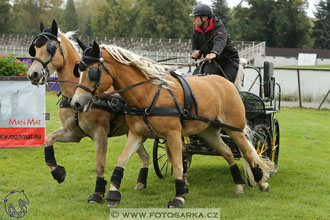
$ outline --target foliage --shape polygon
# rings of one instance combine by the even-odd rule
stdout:
[[[136,35],[139,37],[166,38],[191,38],[193,26],[191,19],[188,15],[192,12],[192,6],[195,2],[191,0],[141,0],[137,2],[136,8],[138,12],[139,11],[136,23]]]
[[[9,55],[5,53],[6,54],[0,55],[0,76],[22,76],[26,75],[28,65],[25,63],[21,61],[16,59],[13,55]]]
[[[266,41],[267,46],[272,47],[302,48],[311,47],[311,42],[310,35],[311,29],[311,25],[305,11],[307,3],[305,0],[294,0],[290,1],[284,0],[248,0],[250,8],[238,8],[231,23],[232,27],[229,29],[234,31],[235,40],[258,41]]]
[[[1,16],[0,23],[0,33],[4,33],[8,31],[10,27],[10,21],[9,23],[10,17],[10,13],[11,5],[9,4],[9,0],[0,0],[0,18]]]
[[[326,49],[330,49],[330,31],[329,33],[330,25],[330,1],[328,0],[324,0],[326,1],[320,1],[317,6],[316,9],[317,9],[315,13],[314,14],[316,18],[316,20],[314,23],[315,25],[313,29],[313,35],[315,38],[314,48]]]
[[[38,34],[40,20],[49,25],[54,18],[63,31],[74,30],[78,29],[80,35],[85,35],[93,37],[101,36],[118,37],[186,38],[190,39],[193,27],[191,19],[188,15],[197,1],[193,0],[95,0],[11,0],[0,0],[1,11],[0,34],[6,33],[29,34]],[[238,6],[233,15],[228,19],[229,11],[226,0],[211,0],[214,11],[224,23],[233,40],[256,41],[266,41],[267,46],[276,47],[308,48],[313,45],[313,39],[311,33],[312,21],[306,16],[307,0],[248,0],[249,7]],[[318,39],[315,47],[329,48],[324,45],[328,40],[329,21],[323,16],[328,9],[319,6],[330,1],[321,1],[317,10],[317,18],[313,36]]]
[[[311,34],[311,29],[308,18],[305,11],[307,4],[307,0],[294,0],[290,1],[284,0],[278,0],[276,3],[276,9],[273,13],[274,30],[273,36],[273,40],[274,44],[269,46],[277,45],[277,47],[296,48],[305,48],[311,46],[306,38],[309,38]]]
[[[212,0],[212,6],[214,14],[218,16],[227,28],[227,25],[230,19],[229,14],[230,9],[229,8],[226,0]]]
[[[98,36],[121,37],[125,37],[130,36],[134,23],[136,12],[133,6],[133,0],[108,0],[98,7],[98,14],[96,14],[94,18],[91,19],[91,23],[92,29],[95,35]]]
[[[193,155],[192,164],[188,171],[189,191],[185,205],[186,208],[220,208],[221,219],[270,219],[274,220],[328,219],[329,213],[329,188],[330,176],[325,172],[329,167],[330,141],[328,137],[330,120],[330,110],[319,111],[310,109],[282,108],[280,113],[275,116],[279,119],[281,135],[278,173],[269,180],[271,188],[269,192],[260,192],[257,187],[253,188],[245,186],[245,194],[238,196],[234,194],[235,187],[227,164],[222,157],[201,155]],[[56,143],[54,147],[56,159],[59,164],[65,166],[67,173],[65,181],[60,185],[54,180],[45,164],[43,147],[19,148],[8,148],[0,149],[0,175],[0,194],[1,204],[0,219],[12,219],[5,213],[3,200],[8,193],[14,190],[23,190],[30,201],[24,220],[37,220],[54,219],[58,220],[77,219],[109,219],[109,210],[106,203],[91,205],[86,202],[93,191],[95,186],[95,146],[93,141],[85,137],[80,143]],[[147,188],[142,191],[132,190],[135,185],[141,164],[137,155],[133,155],[125,169],[121,187],[122,202],[117,208],[166,208],[167,203],[175,194],[174,177],[168,177],[161,179],[157,178],[153,169],[152,161],[150,161]],[[110,138],[107,152],[106,171],[105,176],[108,182],[127,138],[123,136],[116,138]],[[59,128],[61,124],[58,115],[57,96],[46,95],[46,111],[50,113],[51,120],[47,122],[47,134]],[[148,140],[145,146],[148,153],[152,158],[152,140]],[[242,172],[242,159],[238,163]],[[109,186],[109,181],[107,185],[107,191]]]
[[[68,31],[75,30],[78,28],[78,17],[75,8],[74,1],[72,0],[68,0],[67,3],[66,7],[64,11],[64,19],[65,23],[63,23],[63,27],[64,31]]]

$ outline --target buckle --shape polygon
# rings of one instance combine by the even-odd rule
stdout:
[[[189,112],[187,109],[183,109],[183,116],[186,117],[188,116]]]
[[[145,108],[145,112],[144,110],[145,114],[146,115],[150,115],[149,109],[150,110],[149,108]]]
[[[119,103],[119,99],[115,98],[112,98],[111,101],[111,105],[113,106],[117,106]]]

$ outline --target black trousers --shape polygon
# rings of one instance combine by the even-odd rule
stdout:
[[[209,63],[208,61],[204,61],[206,62],[199,68],[201,68],[201,72],[197,67],[194,71],[193,75],[200,74],[216,74],[221,76],[225,78],[234,83],[235,81],[239,65],[231,62],[226,64],[220,65],[221,69],[217,67],[217,65],[213,62]]]

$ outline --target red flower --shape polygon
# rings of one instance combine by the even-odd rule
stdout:
[[[19,73],[19,76],[24,76],[24,74],[23,73]]]

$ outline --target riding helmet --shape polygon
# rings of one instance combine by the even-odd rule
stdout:
[[[196,6],[193,10],[191,14],[188,16],[206,16],[211,17],[213,16],[213,12],[212,8],[208,5],[204,4],[199,4],[201,5]]]

